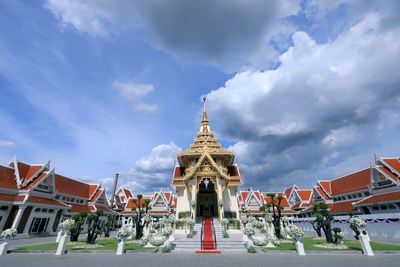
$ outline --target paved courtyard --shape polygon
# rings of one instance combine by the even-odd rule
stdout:
[[[301,257],[294,254],[271,254],[259,253],[255,254],[241,253],[234,253],[218,255],[197,255],[192,253],[170,254],[136,253],[132,253],[121,256],[116,256],[112,254],[74,254],[59,256],[55,256],[51,254],[18,254],[14,253],[1,257],[0,262],[1,267],[17,266],[20,267],[50,267],[77,266],[81,267],[92,266],[105,266],[109,267],[124,266],[157,266],[168,267],[187,266],[194,267],[217,266],[227,266],[231,267],[240,266],[308,266],[322,266],[326,267],[349,266],[371,267],[382,266],[388,267],[393,266],[399,266],[400,255],[378,255],[374,257],[368,257],[360,255],[350,254],[317,254]]]

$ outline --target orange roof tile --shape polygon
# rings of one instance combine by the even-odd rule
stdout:
[[[331,204],[327,204],[330,209],[331,214],[344,214],[352,212],[356,210],[352,203],[355,201],[344,201],[342,202],[335,202]]]
[[[4,194],[0,193],[0,201],[2,201],[11,202],[16,201],[16,200],[18,196],[16,195]]]
[[[345,176],[336,179],[331,181],[332,195],[332,196],[336,195],[340,195],[352,192],[369,189],[370,183],[370,168],[367,168]]]
[[[33,196],[29,196],[28,198],[28,202],[32,203],[36,203],[49,205],[56,206],[67,207],[69,206],[65,204],[55,200],[51,199],[44,198]]]
[[[123,190],[127,198],[132,198],[133,197],[131,191],[127,189],[123,188]]]
[[[384,194],[374,195],[366,198],[356,203],[356,206],[368,204],[378,203],[391,202],[396,201],[396,202],[400,201],[400,191],[396,191],[398,192],[393,192]]]
[[[327,200],[329,199],[329,197],[325,192],[320,186],[316,186],[314,187],[319,194],[322,198],[322,199]]]
[[[4,188],[17,190],[17,186],[16,179],[14,173],[14,169],[12,169],[12,168],[0,165],[0,188]]]
[[[330,181],[320,181],[319,183],[321,187],[326,193],[330,195],[332,194],[331,185]]]
[[[30,178],[44,166],[40,165],[30,165],[23,162],[18,162],[18,166],[19,174],[22,180],[25,180]]]
[[[386,167],[382,166],[378,166],[378,169],[388,177],[394,181],[398,181],[398,179],[397,175],[395,175]]]
[[[299,196],[302,201],[309,201],[311,199],[312,191],[313,190],[299,190],[295,191],[297,192]]]
[[[59,175],[60,174],[55,174],[55,177],[56,191],[62,194],[75,196],[88,199],[89,197],[89,184],[84,183],[76,180]]]
[[[291,187],[287,187],[284,192],[283,194],[288,198],[289,198],[293,188],[293,186],[289,186]]]
[[[70,209],[69,210],[69,211],[74,213],[77,212],[75,213],[81,212],[85,212],[90,213],[91,211],[87,205],[78,205],[72,204]]]
[[[185,168],[183,167],[176,166],[178,167],[175,167],[173,176],[176,177],[181,177],[185,175]]]
[[[399,173],[400,173],[400,160],[398,159],[382,159],[383,161],[389,165]]]

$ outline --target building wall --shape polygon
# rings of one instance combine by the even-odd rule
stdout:
[[[0,232],[3,231],[4,226],[9,215],[12,207],[12,205],[6,204],[1,204],[0,202]]]
[[[239,207],[238,207],[236,195],[237,187],[227,187],[225,191],[223,193],[224,211],[229,211],[236,212],[236,213],[238,217],[239,211]]]
[[[191,210],[190,205],[189,193],[187,189],[188,188],[179,188],[177,192],[177,205],[176,212],[178,217],[179,212],[184,212],[189,211]]]

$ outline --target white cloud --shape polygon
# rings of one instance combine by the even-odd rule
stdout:
[[[15,143],[11,141],[7,140],[1,140],[0,138],[0,147],[11,147],[15,146]]]
[[[130,188],[136,193],[150,193],[161,188],[173,190],[170,186],[177,153],[183,150],[178,146],[171,142],[172,143],[158,145],[152,149],[150,154],[134,162],[133,166],[130,170],[129,173],[121,174],[120,179],[120,185]]]
[[[267,64],[272,62],[277,53],[275,46],[283,47],[287,46],[287,38],[293,30],[291,26],[281,20],[300,11],[300,1],[287,0],[277,1],[270,1],[258,0],[249,2],[238,0],[217,0],[189,1],[174,0],[166,2],[158,0],[140,1],[121,0],[116,2],[103,0],[47,0],[45,6],[65,25],[70,25],[80,31],[96,36],[107,36],[114,33],[120,33],[127,29],[145,29],[145,32],[150,32],[149,41],[156,47],[172,53],[182,60],[199,60],[220,66],[229,71],[258,67],[266,68]]]
[[[139,112],[146,113],[150,113],[155,112],[158,108],[157,104],[152,104],[144,103],[142,98],[150,93],[154,90],[154,86],[150,84],[146,84],[138,83],[134,81],[120,82],[122,81],[114,81],[113,86],[118,92],[121,97],[126,100],[133,104],[134,109]]]
[[[399,112],[400,83],[399,70],[400,54],[400,46],[397,40],[400,33],[400,26],[388,30],[382,27],[386,17],[379,12],[370,12],[358,23],[332,41],[325,44],[317,44],[306,32],[296,32],[293,36],[293,46],[280,56],[281,65],[276,69],[265,71],[249,71],[237,74],[222,87],[208,94],[210,116],[218,118],[223,124],[217,125],[222,137],[240,141],[232,147],[238,153],[238,159],[249,178],[250,183],[278,188],[277,184],[284,184],[298,175],[303,175],[302,181],[316,178],[315,175],[329,176],[328,170],[333,173],[350,157],[362,159],[362,162],[351,161],[353,168],[367,165],[374,152],[383,151],[390,151],[386,142],[393,141],[392,135],[383,140],[380,133],[382,120],[388,121],[385,114],[389,111]]]

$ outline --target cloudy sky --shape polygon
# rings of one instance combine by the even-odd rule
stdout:
[[[0,1],[0,164],[6,165],[14,155],[28,163],[43,163],[49,160],[56,171],[65,175],[110,187],[114,172],[121,173],[120,183],[139,193],[169,187],[176,153],[189,146],[198,130],[201,113],[201,96],[207,95],[208,112],[213,130],[222,144],[237,153],[237,162],[245,179],[244,188],[252,187],[267,191],[282,190],[285,186],[295,183],[302,187],[309,187],[318,179],[330,179],[368,166],[374,155],[391,157],[400,155],[399,133],[400,129],[400,0],[333,1],[303,1],[225,0],[213,1],[155,0],[141,1],[119,0],[47,0],[41,1]]]

